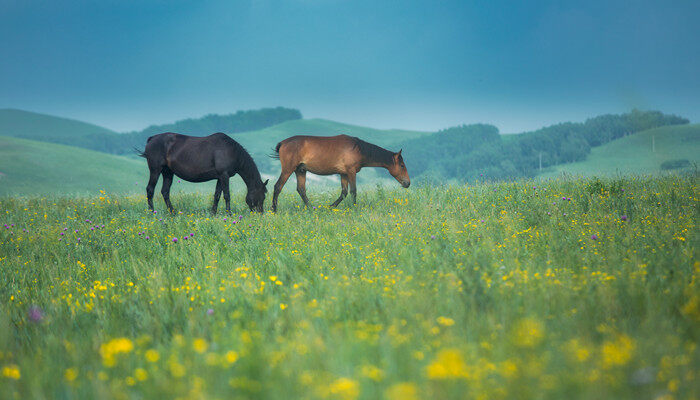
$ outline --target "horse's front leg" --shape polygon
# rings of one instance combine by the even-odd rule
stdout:
[[[221,194],[222,190],[221,181],[220,179],[217,179],[216,187],[214,195],[214,199],[211,212],[214,214],[218,213],[217,212],[218,204]]]
[[[338,206],[347,195],[348,191],[348,177],[345,173],[340,175],[341,181],[341,193],[339,197],[335,202],[329,206],[334,207]]]

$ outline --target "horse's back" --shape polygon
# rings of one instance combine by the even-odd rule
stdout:
[[[359,157],[355,147],[356,138],[347,135],[325,136],[297,135],[284,140],[278,144],[276,149],[285,169],[295,169],[299,165],[303,164],[307,170],[313,173],[323,175],[346,172],[348,168],[357,164]]]

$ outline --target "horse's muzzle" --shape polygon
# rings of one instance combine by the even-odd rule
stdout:
[[[401,183],[404,188],[408,188],[410,185],[410,181],[405,181],[401,182]]]

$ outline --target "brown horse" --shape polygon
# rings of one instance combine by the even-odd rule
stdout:
[[[280,160],[282,169],[280,176],[274,188],[272,210],[276,212],[278,196],[292,172],[296,173],[297,185],[297,190],[305,205],[309,206],[305,185],[307,171],[319,175],[340,174],[341,182],[341,195],[330,207],[335,207],[347,196],[349,183],[354,205],[356,201],[356,174],[364,167],[384,167],[405,188],[409,187],[410,179],[400,151],[397,154],[357,138],[345,135],[330,137],[306,136],[293,136],[277,144],[273,157]]]
[[[267,180],[263,182],[257,167],[249,153],[238,143],[224,133],[216,133],[206,137],[197,137],[168,132],[149,137],[144,152],[138,151],[139,155],[147,159],[150,176],[146,190],[149,209],[153,211],[153,200],[154,190],[160,174],[164,175],[161,193],[168,208],[172,212],[173,208],[169,198],[170,189],[174,175],[191,182],[201,182],[217,180],[212,211],[216,213],[219,200],[223,191],[227,211],[230,212],[229,178],[236,174],[240,175],[248,189],[245,201],[252,211],[263,212],[263,205],[265,197]]]

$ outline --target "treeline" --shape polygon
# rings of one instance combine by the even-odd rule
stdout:
[[[133,153],[134,146],[142,149],[145,145],[147,138],[153,135],[165,132],[174,132],[196,136],[205,136],[217,132],[224,132],[229,134],[257,130],[272,126],[286,121],[302,119],[302,115],[299,110],[281,107],[265,108],[257,110],[239,111],[235,113],[226,115],[209,114],[201,118],[192,118],[178,121],[170,124],[152,125],[143,130],[120,134],[92,134],[86,135],[77,143],[71,143],[74,145],[94,150],[116,154],[124,154]]]
[[[404,149],[405,158],[410,162],[412,174],[428,179],[448,179],[452,178],[465,181],[510,179],[518,177],[532,177],[538,172],[540,165],[544,168],[554,165],[584,160],[590,152],[591,148],[640,131],[666,125],[688,124],[688,120],[679,116],[669,115],[656,111],[644,111],[634,110],[629,113],[618,115],[603,115],[589,119],[582,123],[563,123],[516,135],[499,135],[496,126],[482,124],[464,125],[443,130],[431,135],[403,142],[400,146]]]

